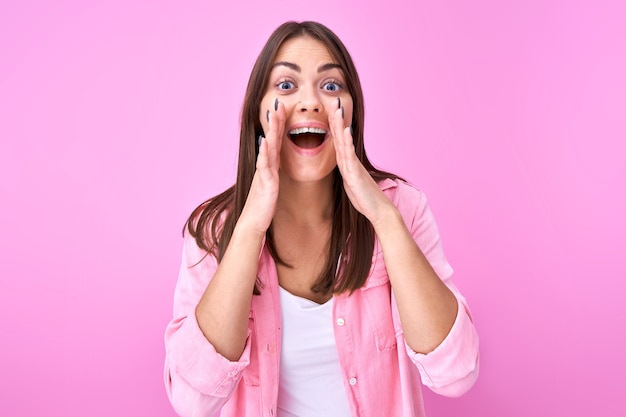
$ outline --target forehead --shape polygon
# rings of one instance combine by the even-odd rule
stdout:
[[[325,44],[318,40],[309,36],[300,36],[298,37],[289,39],[282,44],[277,52],[274,63],[283,61],[296,63],[309,60],[312,61],[322,61],[325,63],[334,63],[335,61],[329,51]]]

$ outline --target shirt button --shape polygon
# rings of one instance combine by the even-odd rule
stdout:
[[[345,324],[345,320],[342,318],[338,318],[336,321],[337,325],[342,326]]]
[[[357,381],[357,379],[353,377],[349,380],[350,385],[356,385]]]

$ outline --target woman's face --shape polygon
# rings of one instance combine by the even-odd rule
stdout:
[[[329,124],[329,116],[337,107],[338,97],[344,109],[344,127],[350,126],[352,118],[353,105],[352,98],[348,92],[343,73],[322,42],[307,36],[302,36],[286,40],[278,51],[269,77],[268,86],[261,103],[259,118],[265,132],[269,131],[266,115],[267,110],[274,111],[274,103],[276,99],[285,106],[285,124],[281,150],[280,165],[281,180],[286,176],[293,181],[304,182],[317,181],[327,177],[336,166],[335,150]]]

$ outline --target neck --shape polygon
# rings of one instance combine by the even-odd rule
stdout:
[[[287,222],[298,225],[313,225],[321,223],[326,223],[333,218],[333,174],[329,174],[324,180],[308,183],[296,183],[283,178],[280,179],[280,187],[276,211],[273,222]]]

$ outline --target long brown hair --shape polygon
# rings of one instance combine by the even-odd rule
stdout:
[[[348,90],[353,100],[352,128],[356,155],[376,182],[387,178],[396,179],[396,175],[379,170],[372,165],[365,152],[363,136],[364,120],[364,103],[359,77],[351,57],[344,45],[332,31],[320,23],[307,21],[303,22],[287,22],[278,27],[271,35],[257,59],[250,76],[242,109],[238,166],[236,183],[228,189],[203,203],[194,210],[184,226],[195,239],[199,247],[221,260],[231,239],[233,231],[245,204],[255,172],[257,152],[257,137],[263,133],[259,118],[261,101],[266,90],[270,72],[278,50],[286,40],[300,36],[310,36],[322,42],[342,69]],[[329,251],[324,269],[311,289],[320,293],[353,291],[364,285],[370,270],[375,240],[373,227],[366,217],[357,211],[348,199],[339,170],[334,168],[334,208]],[[276,253],[271,226],[266,233],[266,245],[275,262],[285,264]],[[255,288],[255,294],[260,294],[258,282]]]

